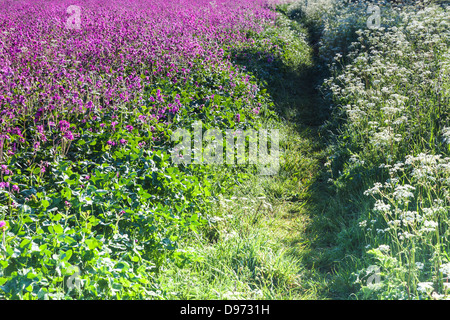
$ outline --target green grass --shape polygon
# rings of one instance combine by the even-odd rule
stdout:
[[[328,222],[330,233],[336,239],[325,238],[323,243],[328,242],[333,246],[325,252],[319,265],[323,268],[329,267],[334,270],[329,287],[332,296],[362,299],[438,299],[449,297],[445,281],[449,274],[448,219],[448,99],[449,31],[448,8],[433,6],[403,6],[399,12],[388,6],[383,7],[383,30],[367,30],[365,22],[355,18],[363,16],[364,6],[336,6],[328,12],[311,10],[318,1],[308,1],[311,17],[300,9],[299,19],[311,23],[310,29],[319,33],[322,40],[317,52],[327,53],[326,61],[335,61],[330,65],[331,77],[326,82],[333,109],[330,121],[324,128],[333,133],[327,136],[331,150],[327,167],[333,190],[329,195],[329,204],[323,208],[320,218],[313,220],[321,233]],[[373,266],[379,268],[379,282],[375,285],[368,282]],[[344,56],[334,59],[333,46],[345,46],[340,49]],[[424,25],[423,33],[415,29],[416,25]],[[348,45],[348,39],[353,39],[354,44]],[[428,45],[422,45],[425,38]],[[312,17],[321,17],[315,21]]]
[[[249,61],[236,60],[248,68],[265,87],[275,106],[277,119],[267,119],[264,126],[280,129],[281,165],[279,173],[271,177],[261,177],[249,171],[247,178],[223,195],[210,214],[216,219],[196,236],[183,244],[183,249],[194,251],[197,261],[184,267],[169,265],[159,282],[169,297],[212,299],[439,299],[449,293],[444,278],[450,273],[448,202],[449,133],[448,120],[449,56],[448,9],[430,6],[420,7],[402,6],[406,19],[389,6],[383,7],[384,31],[367,31],[363,13],[365,5],[332,5],[338,1],[324,1],[304,1],[278,6],[281,30],[267,30],[267,36],[296,39],[271,70],[257,59]],[[374,267],[378,268],[380,281],[373,286],[368,281]],[[373,187],[375,182],[386,183],[370,197],[365,191]],[[423,23],[430,34],[424,35],[413,25]],[[409,196],[399,192],[410,186],[415,188]],[[432,45],[423,46],[425,36]],[[377,201],[382,210],[374,206],[374,197]],[[423,82],[422,71],[427,75],[427,81]],[[344,57],[334,59],[339,51]],[[389,131],[398,135],[389,138]],[[399,103],[400,109],[392,111]]]
[[[329,287],[332,280],[332,263],[326,264],[331,239],[330,228],[336,228],[335,222],[321,218],[323,209],[330,205],[325,178],[321,176],[327,152],[319,126],[327,117],[326,103],[314,86],[321,83],[323,74],[316,64],[313,50],[307,41],[308,31],[301,24],[282,15],[279,21],[281,28],[276,34],[271,30],[267,31],[268,36],[280,36],[296,40],[287,50],[276,67],[283,72],[269,73],[264,69],[265,65],[254,61],[247,63],[241,61],[266,87],[273,101],[279,118],[274,121],[268,118],[264,126],[278,129],[280,133],[280,143],[281,157],[280,170],[277,175],[266,177],[250,173],[248,178],[224,195],[209,214],[214,217],[208,227],[182,245],[181,249],[196,256],[183,266],[172,264],[164,269],[158,281],[164,296],[168,298],[185,299],[326,299],[332,297]]]
[[[447,293],[444,280],[450,271],[449,226],[450,174],[448,108],[450,81],[448,9],[438,8],[423,12],[414,7],[405,7],[405,21],[387,6],[383,10],[385,27],[398,28],[367,32],[363,16],[364,4],[333,6],[337,0],[299,2],[277,6],[279,17],[276,26],[268,26],[263,33],[250,35],[256,44],[227,48],[234,65],[232,69],[250,83],[239,80],[235,91],[244,98],[250,86],[261,89],[254,99],[235,99],[222,94],[216,94],[213,103],[226,109],[218,117],[212,102],[198,109],[199,100],[174,119],[174,125],[160,135],[166,139],[178,125],[187,129],[194,121],[203,120],[206,128],[263,128],[280,130],[280,171],[274,176],[262,176],[251,166],[173,166],[165,152],[171,144],[165,139],[151,151],[141,147],[139,135],[127,135],[128,145],[116,149],[98,144],[94,153],[86,141],[107,138],[87,132],[68,155],[49,167],[56,188],[39,187],[42,174],[33,166],[27,179],[35,179],[39,191],[25,190],[29,195],[28,204],[14,210],[15,219],[8,225],[15,233],[8,233],[0,287],[4,296],[12,299],[71,298],[104,299],[336,299],[427,299]],[[180,94],[187,101],[197,94],[206,95],[228,85],[229,71],[199,68]],[[74,274],[73,265],[82,265],[83,291],[65,290],[63,278]],[[177,90],[173,83],[164,82],[147,87],[147,93],[153,96],[160,86],[167,95]],[[374,287],[367,282],[372,266],[379,267],[381,282]],[[424,23],[432,34],[425,43],[416,22]],[[90,160],[76,160],[75,153],[90,151]],[[410,195],[399,192],[410,186],[416,187]],[[385,185],[366,193],[376,182]],[[262,106],[258,117],[249,110]],[[236,111],[246,121],[235,122]],[[344,57],[334,59],[336,51],[344,53]],[[428,78],[424,81],[418,71],[425,71]],[[59,213],[51,213],[59,206],[65,209]],[[252,105],[244,110],[245,103]]]
[[[436,187],[424,178],[418,178],[411,169],[419,170],[427,163],[420,155],[405,173],[379,168],[381,164],[393,165],[397,160],[402,166],[407,158],[424,152],[443,157],[448,155],[448,146],[443,138],[448,136],[447,104],[448,72],[448,55],[444,49],[448,43],[448,34],[439,23],[446,15],[441,11],[434,11],[429,18],[414,7],[404,7],[412,21],[425,21],[434,32],[441,30],[441,36],[433,38],[434,49],[424,48],[418,39],[422,36],[416,30],[408,28],[390,7],[383,8],[385,27],[405,26],[410,42],[403,45],[419,52],[419,56],[401,55],[391,48],[402,45],[392,34],[398,31],[368,33],[360,13],[364,6],[335,6],[327,14],[321,6],[305,8],[305,1],[279,6],[281,31],[267,30],[267,36],[297,39],[271,69],[256,59],[235,61],[247,67],[265,87],[275,106],[277,119],[267,119],[264,126],[280,129],[281,165],[279,173],[272,177],[261,177],[249,171],[246,179],[224,194],[210,214],[218,218],[198,235],[183,244],[183,249],[195,252],[197,261],[184,267],[169,265],[159,280],[162,289],[169,297],[221,299],[428,299],[433,291],[421,292],[420,286],[432,286],[437,298],[445,292],[442,280],[448,266],[448,217],[435,214],[426,218],[439,226],[430,236],[420,231],[422,220],[407,230],[418,237],[408,242],[398,238],[397,234],[384,231],[389,222],[374,207],[374,200],[363,193],[377,181],[384,182],[388,178],[399,178],[400,186],[415,185],[417,203],[404,203],[394,197],[394,188],[376,196],[406,214],[414,209],[422,214],[448,196],[446,174],[439,166],[426,168],[433,172],[430,179],[443,178]],[[410,120],[393,128],[403,137],[401,142],[382,145],[366,120],[376,121],[383,127],[389,126],[392,119],[389,110],[365,106],[380,88],[377,81],[391,84],[391,97],[399,94],[415,98],[403,112]],[[412,65],[426,61],[430,81],[422,85]],[[348,116],[344,108],[347,104],[365,109],[365,117]],[[381,281],[374,287],[367,283],[373,265],[379,268]],[[392,105],[387,94],[376,101],[382,106]],[[371,66],[378,58],[386,70],[381,72]],[[403,67],[404,72],[389,73],[393,63]],[[334,53],[341,51],[348,55],[333,63]],[[383,55],[377,57],[366,48],[382,50]],[[325,21],[337,29],[325,28]],[[360,227],[365,223],[371,224],[367,230]],[[424,263],[423,272],[415,263]],[[446,168],[448,159],[439,163]],[[357,90],[359,81],[366,85]],[[440,77],[436,72],[440,67],[443,71]],[[381,44],[393,41],[388,48]],[[317,87],[325,82],[322,92]],[[384,251],[384,245],[389,245],[389,251]],[[447,210],[446,199],[442,210]]]

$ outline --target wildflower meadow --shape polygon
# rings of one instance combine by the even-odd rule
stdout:
[[[448,119],[450,96],[450,15],[447,1],[251,0],[138,0],[0,0],[0,298],[8,300],[161,300],[216,299],[220,300],[375,299],[447,299],[450,294],[450,217],[450,123]]]

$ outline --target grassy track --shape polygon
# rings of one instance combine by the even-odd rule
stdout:
[[[448,1],[380,1],[377,9],[372,0],[297,0],[271,7],[263,0],[185,1],[186,7],[152,0],[131,3],[117,0],[110,6],[82,1],[83,21],[93,22],[80,28],[48,28],[48,21],[59,21],[72,5],[67,1],[55,1],[44,10],[30,1],[21,1],[0,12],[0,84],[0,142],[0,230],[2,234],[0,253],[0,299],[448,299],[450,295],[450,121],[450,26]],[[238,136],[247,129],[279,130],[279,171],[273,176],[260,175],[255,166],[211,161],[211,150],[218,157],[225,130]],[[187,161],[192,150],[187,132],[200,120],[205,133],[194,138],[194,164]],[[106,44],[115,50],[92,50],[92,44]],[[258,162],[266,158],[260,144]],[[152,38],[152,46],[141,46]],[[275,141],[268,130],[271,147]],[[235,146],[247,146],[238,139]]]
[[[173,265],[163,272],[159,280],[163,295],[169,298],[190,299],[259,299],[322,299],[339,297],[339,291],[330,287],[336,253],[332,251],[335,235],[339,229],[336,225],[336,217],[331,217],[325,213],[332,201],[324,182],[326,178],[323,173],[327,152],[320,127],[327,118],[326,102],[322,98],[317,86],[321,84],[325,75],[317,64],[311,44],[315,41],[298,21],[288,19],[283,12],[280,22],[283,32],[295,37],[306,38],[301,49],[286,53],[285,72],[269,75],[258,63],[245,66],[262,81],[267,81],[267,89],[273,99],[278,114],[283,121],[267,121],[266,126],[280,129],[281,169],[277,175],[269,177],[254,175],[236,187],[218,203],[214,214],[217,218],[211,227],[184,244],[184,249],[196,263],[182,267]]]
[[[216,222],[196,237],[185,243],[185,248],[199,260],[182,269],[170,268],[160,279],[161,288],[170,298],[225,299],[364,299],[376,297],[380,299],[430,298],[432,292],[443,292],[442,273],[448,273],[448,249],[440,249],[440,241],[446,242],[447,232],[445,227],[430,236],[438,239],[410,245],[395,233],[392,242],[383,234],[387,229],[377,229],[377,234],[365,235],[360,229],[369,221],[377,223],[373,201],[363,194],[379,177],[377,158],[368,151],[366,155],[360,150],[371,149],[373,142],[361,142],[356,149],[349,141],[353,135],[357,137],[368,128],[355,127],[345,131],[336,122],[352,122],[329,114],[331,103],[338,109],[349,103],[345,94],[328,102],[317,87],[331,75],[323,68],[324,58],[333,59],[334,53],[342,52],[344,57],[359,28],[364,28],[365,22],[356,12],[366,7],[344,6],[336,9],[343,17],[334,16],[331,20],[335,25],[328,26],[320,40],[315,16],[302,18],[303,12],[282,5],[277,8],[280,14],[278,33],[291,39],[307,39],[293,43],[276,69],[268,70],[258,63],[237,62],[246,66],[265,86],[274,103],[279,119],[266,121],[266,126],[279,129],[281,133],[280,144],[282,150],[281,169],[277,175],[270,177],[251,175],[221,199],[212,215],[217,217]],[[439,84],[423,93],[423,105],[432,104],[434,99],[438,108],[424,119],[442,118],[441,107],[440,76],[432,80]],[[373,94],[376,82],[370,86],[364,76],[360,79],[350,72],[359,62],[343,61],[341,71],[349,73],[348,86],[358,87],[358,81],[364,78],[367,86],[361,90],[365,94]],[[432,128],[422,131],[423,122],[417,125],[419,138],[431,131],[430,144],[419,145],[416,151],[435,154],[438,143],[431,143],[439,124],[435,121],[428,125]],[[440,190],[429,185],[426,193],[431,207],[443,211],[435,203],[443,203]],[[368,274],[372,266],[379,268],[382,282],[373,287],[369,286]],[[375,165],[353,171],[350,156],[355,155]],[[416,13],[421,7],[412,7],[410,13],[413,20],[423,21],[423,13]],[[404,148],[390,153],[400,158],[413,144],[412,139]],[[444,21],[445,14],[435,9],[428,9],[436,15],[429,20]],[[426,250],[430,246],[432,254],[426,253],[415,263],[414,251]],[[395,25],[400,22],[387,20],[389,15],[395,16],[395,10],[387,8],[384,19]],[[447,52],[442,57],[436,56],[436,65],[441,66],[449,56]],[[417,112],[417,105],[411,104],[410,108],[413,120]],[[384,115],[374,113],[373,118],[381,123]],[[351,104],[360,105],[360,97],[356,94]],[[429,161],[421,153],[414,161]],[[379,35],[382,42],[390,39],[387,33]],[[447,43],[443,34],[442,38],[435,37],[437,43]],[[384,74],[374,74],[376,79],[389,78]],[[388,65],[397,59],[390,57],[384,63]],[[442,154],[446,155],[449,150],[442,146]],[[423,92],[417,88],[406,93]],[[430,225],[440,225],[434,221],[426,221]],[[421,271],[425,263],[430,271]],[[376,112],[371,108],[366,108],[367,113]],[[397,251],[390,253],[389,249],[398,247]],[[413,32],[412,43],[418,40]],[[430,64],[434,73],[437,69],[435,65]],[[445,125],[444,136],[449,136]],[[404,212],[411,214],[407,205]],[[393,92],[402,92],[398,86]],[[424,212],[432,210],[425,205]]]

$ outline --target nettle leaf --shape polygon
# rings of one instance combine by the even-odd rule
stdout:
[[[31,248],[31,252],[36,252],[40,253],[40,251],[41,251],[39,246],[34,242],[32,242]]]
[[[65,243],[70,246],[78,242],[73,238],[65,234],[61,234],[59,235],[58,236],[58,240]],[[66,230],[66,233],[70,233],[71,230],[74,230],[72,229],[68,229],[70,230]],[[72,231],[73,234],[76,231]]]
[[[38,299],[48,300],[48,293],[47,288],[41,287],[37,294],[38,295]]]
[[[38,275],[32,272],[28,272],[30,273],[27,273],[27,279],[33,279],[38,277]]]
[[[110,192],[108,190],[98,189],[95,191],[97,194],[98,195],[104,195]]]
[[[86,198],[83,198],[84,203],[87,205],[92,205],[93,201],[92,198],[88,197],[84,197]]]

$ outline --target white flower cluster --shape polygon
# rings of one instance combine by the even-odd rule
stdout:
[[[430,232],[434,232],[438,226],[439,224],[437,222],[433,221],[425,221],[423,225],[423,228],[420,229],[420,232],[423,233]]]
[[[415,197],[412,191],[416,190],[414,189],[416,188],[410,185],[406,184],[404,185],[397,185],[394,190],[393,195],[396,200],[410,200],[408,199]]]
[[[449,276],[450,276],[450,263],[445,263],[447,264],[442,264],[439,269],[439,271]]]
[[[390,246],[388,245],[380,245],[377,249],[381,251],[382,252],[388,252],[390,250]]]
[[[440,288],[432,277],[432,269],[439,257],[443,259],[442,252],[448,252],[450,236],[450,159],[439,153],[448,152],[446,145],[450,145],[450,126],[446,118],[449,109],[450,91],[450,9],[431,5],[421,9],[407,6],[396,12],[387,5],[382,7],[382,28],[369,30],[365,25],[367,16],[367,3],[360,1],[353,5],[343,5],[343,1],[320,1],[329,5],[328,11],[312,10],[319,1],[312,0],[301,0],[304,5],[311,10],[306,13],[321,22],[323,32],[319,52],[324,60],[328,63],[333,76],[325,81],[333,101],[335,119],[345,120],[339,132],[344,134],[354,153],[344,167],[341,177],[358,165],[363,165],[374,170],[368,170],[367,178],[376,182],[363,193],[375,199],[372,210],[363,210],[358,222],[367,239],[366,248],[378,248],[379,259],[398,259],[402,266],[414,266],[415,277],[405,276],[410,270],[392,269],[392,277],[403,283],[405,279],[420,279],[421,283],[407,283],[410,288],[417,286],[417,291],[428,294]],[[450,276],[450,264],[441,266],[441,272]],[[437,292],[433,297],[440,298],[442,292]],[[384,242],[386,247],[377,245]]]
[[[443,142],[447,144],[450,144],[450,127],[444,127],[442,130]]]
[[[417,290],[418,290],[425,293],[429,292],[434,290],[434,287],[432,282],[420,282],[419,284],[418,282]]]
[[[374,207],[374,211],[385,212],[389,212],[391,208],[390,204],[385,204],[383,200],[377,200],[375,203]]]
[[[364,195],[368,196],[369,195],[375,195],[380,194],[382,193],[383,185],[382,183],[378,182],[376,182],[373,187],[369,189],[364,192]]]

